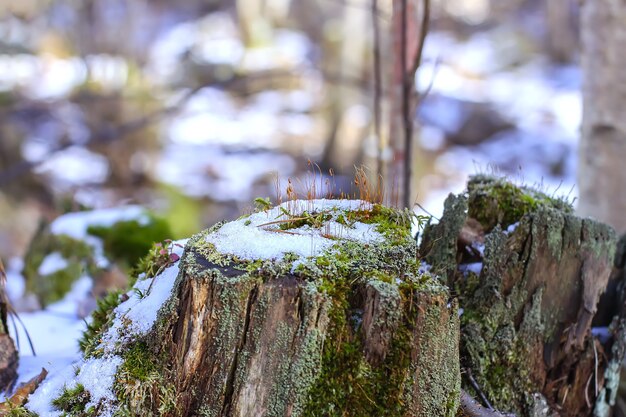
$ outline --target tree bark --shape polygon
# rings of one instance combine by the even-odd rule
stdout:
[[[375,415],[387,406],[399,410],[392,415],[413,416],[436,415],[453,416],[456,410],[459,378],[457,337],[458,321],[454,304],[450,305],[445,291],[401,291],[396,287],[381,281],[358,281],[345,293],[331,295],[315,290],[306,278],[285,274],[263,282],[257,275],[212,263],[192,246],[188,250],[177,306],[177,319],[168,331],[171,335],[162,346],[172,358],[172,368],[181,416],[194,415],[202,410],[213,416],[276,416],[319,415],[323,406],[334,404],[336,415],[355,416]],[[380,398],[405,398],[405,404],[384,404]],[[338,326],[355,320],[348,330]],[[359,369],[367,369],[368,377],[359,374]],[[390,380],[397,384],[391,388],[386,384]]]
[[[8,324],[7,320],[10,307],[5,288],[6,282],[6,275],[2,261],[0,259],[0,392],[10,389],[17,377],[18,355],[13,341],[8,332]]]
[[[566,203],[532,190],[492,178],[476,177],[469,182],[468,196],[449,197],[440,224],[427,229],[421,250],[435,271],[446,275],[450,286],[458,294],[461,310],[461,366],[470,370],[480,390],[496,409],[522,416],[554,415],[565,416],[593,415],[595,409],[609,409],[615,402],[609,398],[615,390],[610,380],[615,377],[611,364],[623,357],[624,340],[615,324],[609,341],[592,336],[592,326],[608,327],[614,317],[614,311],[603,322],[592,325],[601,297],[609,282],[615,249],[615,233],[609,226],[591,220],[577,218]],[[466,380],[465,387],[471,394],[477,390]]]
[[[622,193],[623,185],[626,181],[626,171],[622,169],[626,151],[626,74],[623,69],[626,65],[626,56],[623,52],[626,29],[623,24],[626,18],[626,8],[623,3],[610,0],[595,0],[581,2],[581,32],[583,80],[583,116],[582,137],[580,146],[578,183],[580,188],[579,211],[582,216],[592,216],[615,227],[619,233],[626,232],[626,218],[623,214],[626,210],[626,198]]]

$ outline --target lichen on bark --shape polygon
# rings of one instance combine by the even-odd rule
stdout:
[[[446,253],[431,257],[434,269],[443,272],[453,270],[448,276],[449,282],[458,294],[463,313],[461,317],[461,349],[462,367],[468,372],[463,386],[470,392],[478,395],[472,387],[477,385],[490,402],[500,410],[514,412],[521,416],[531,416],[543,401],[563,416],[586,415],[590,413],[597,395],[586,385],[591,377],[606,368],[604,349],[608,347],[591,336],[591,325],[600,297],[608,282],[615,245],[615,234],[610,227],[592,220],[576,218],[567,202],[528,187],[515,185],[502,179],[479,176],[470,180],[466,196],[450,197],[441,221],[456,225],[457,236],[443,228],[429,228],[422,251],[429,249],[431,254]],[[463,207],[463,200],[467,201],[467,212],[452,207]],[[597,389],[601,391],[604,379],[599,376]],[[450,256],[448,248],[456,248],[455,256]],[[473,236],[471,243],[462,237]]]
[[[310,416],[314,415],[345,416],[454,416],[459,404],[460,385],[457,304],[436,277],[420,270],[416,244],[411,235],[407,213],[380,206],[341,213],[346,228],[357,221],[373,225],[386,239],[376,244],[335,238],[331,247],[318,255],[304,259],[288,253],[280,259],[242,259],[227,253],[221,253],[206,238],[220,229],[220,224],[189,239],[179,265],[180,271],[174,283],[172,295],[160,309],[154,326],[150,332],[118,347],[116,351],[122,358],[114,384],[119,415],[210,416]],[[119,301],[118,297],[109,303],[102,303],[98,323],[86,339],[87,355],[99,355],[98,340],[111,325],[111,313]],[[313,213],[310,218],[325,218]]]

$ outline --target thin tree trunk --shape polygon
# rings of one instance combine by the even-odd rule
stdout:
[[[594,0],[582,2],[581,11],[581,30],[583,81],[583,116],[582,137],[580,145],[578,181],[580,189],[579,205],[578,209],[581,215],[594,217],[612,225],[621,233],[626,232],[626,195],[623,191],[626,180],[626,171],[623,167],[626,156],[626,76],[626,55],[624,51],[624,39],[626,39],[626,4],[610,0]]]

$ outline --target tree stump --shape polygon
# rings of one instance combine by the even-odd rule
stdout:
[[[616,240],[614,232],[608,225],[574,216],[570,204],[526,187],[519,187],[499,179],[479,176],[470,179],[467,195],[448,197],[440,224],[426,228],[421,248],[434,272],[444,274],[459,299],[461,310],[461,364],[464,375],[464,388],[476,398],[484,397],[497,409],[523,416],[566,416],[607,415],[614,401],[620,361],[624,350],[623,326],[615,319],[605,338],[598,336],[604,332],[593,326],[609,326],[615,314],[597,313],[600,297],[607,287],[613,264]],[[594,317],[603,323],[592,324]]]
[[[79,415],[83,411],[96,415],[227,416],[455,416],[459,404],[460,382],[458,339],[459,327],[457,304],[436,277],[420,269],[416,244],[410,233],[412,214],[361,201],[335,200],[291,201],[229,223],[217,225],[187,241],[183,254],[174,245],[153,253],[146,275],[140,277],[133,291],[100,307],[83,342],[85,358],[67,373],[44,382],[26,406],[33,412],[41,414],[50,411]],[[99,369],[97,386],[91,376],[94,367]],[[111,380],[109,391],[102,387],[109,376]]]
[[[7,279],[6,274],[2,260],[0,260],[0,392],[4,391],[11,388],[17,377],[18,355],[15,345],[12,339],[9,335],[7,319],[11,308],[7,293],[5,288]]]

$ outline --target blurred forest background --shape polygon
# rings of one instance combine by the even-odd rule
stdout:
[[[391,2],[379,1],[376,13],[370,0],[241,0],[219,1],[193,0],[20,0],[0,3],[0,258],[22,257],[41,221],[49,222],[64,212],[132,204],[147,206],[167,220],[175,238],[185,237],[220,220],[237,217],[256,196],[275,198],[275,174],[280,179],[303,178],[312,160],[325,173],[333,169],[337,189],[348,190],[355,165],[375,166],[378,148],[375,132],[374,37],[374,18],[380,30],[383,79],[387,79],[390,48],[383,47],[391,36]],[[577,1],[432,0],[430,29],[415,84],[422,99],[417,109],[413,172],[415,199],[435,215],[441,211],[441,202],[448,192],[461,190],[469,173],[492,170],[575,197],[576,150],[581,118]],[[383,82],[383,96],[389,87]]]

